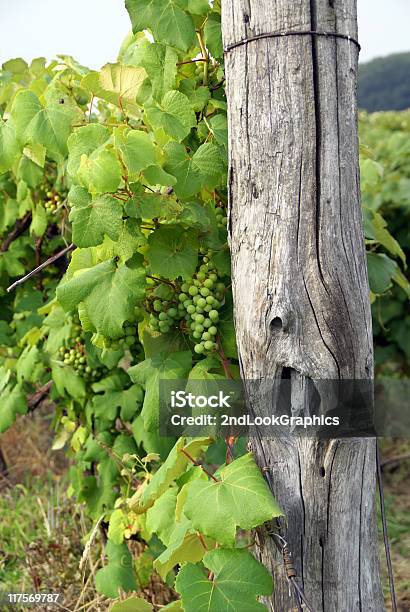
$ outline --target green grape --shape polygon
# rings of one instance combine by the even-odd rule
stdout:
[[[193,301],[188,299],[189,300],[185,300],[183,304],[184,308],[186,309],[191,305],[193,304]]]
[[[202,333],[204,330],[204,326],[198,323],[199,324],[195,324],[195,328],[194,328],[196,332]]]
[[[188,294],[189,289],[189,285],[187,283],[183,283],[181,287],[181,291],[186,294],[187,292]]]
[[[213,306],[209,304],[204,308],[205,313],[206,312],[209,313],[213,308]]]
[[[204,297],[205,297],[209,296],[210,292],[208,288],[206,287],[202,287],[200,291],[201,295]]]
[[[206,303],[209,305],[213,305],[215,301],[215,298],[211,295],[210,295],[206,297]]]
[[[159,312],[163,311],[162,310],[162,302],[158,300],[155,300],[153,304],[153,307],[154,311]]]
[[[196,310],[195,306],[191,304],[187,307],[187,311],[189,314],[193,314],[197,311]]]
[[[158,317],[160,321],[167,321],[168,319],[168,314],[164,312],[161,312]]]
[[[197,301],[197,306],[200,308],[205,308],[206,304],[207,304],[206,299],[203,298],[205,297],[199,297],[199,299]]]
[[[218,278],[217,274],[216,274],[212,272],[212,273],[209,274],[209,279],[213,281],[215,283],[217,282]]]
[[[199,272],[197,275],[197,279],[200,281],[205,281],[206,277],[206,276],[205,272]]]
[[[205,341],[211,340],[212,336],[211,335],[208,331],[204,332],[203,331],[201,338]]]
[[[196,314],[194,317],[194,319],[197,323],[202,324],[204,322],[205,318],[202,314]]]
[[[214,322],[218,321],[219,318],[219,314],[217,310],[211,310],[209,313],[209,318]]]
[[[172,307],[168,309],[168,316],[169,316],[173,318],[177,316],[177,309],[173,307]]]
[[[214,347],[214,343],[212,341],[208,340],[205,342],[204,343],[204,348],[209,351],[210,349],[211,351]]]
[[[201,334],[199,332],[195,331],[192,334],[192,335],[195,339],[199,339],[201,338]]]
[[[204,287],[209,288],[207,289],[212,289],[214,284],[212,280],[208,278],[204,282]]]
[[[194,351],[198,354],[202,354],[204,351],[204,347],[203,343],[199,343],[194,346]]]
[[[212,326],[208,328],[208,332],[213,336],[217,335],[217,328],[214,326]]]
[[[203,323],[204,327],[206,328],[210,328],[212,326],[212,322],[209,318],[205,318],[204,322]]]

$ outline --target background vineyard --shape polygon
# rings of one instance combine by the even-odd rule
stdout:
[[[66,55],[51,62],[14,59],[4,64],[0,76],[0,295],[2,316],[0,323],[0,431],[4,432],[4,487],[20,480],[7,459],[23,414],[22,436],[45,435],[39,423],[48,418],[55,451],[64,448],[68,459],[57,465],[52,483],[8,490],[3,499],[1,578],[3,588],[45,590],[64,585],[69,609],[79,609],[89,601],[103,609],[122,592],[136,592],[153,606],[169,604],[169,610],[195,610],[192,600],[199,595],[218,611],[218,596],[193,588],[196,579],[234,568],[235,589],[221,586],[221,596],[234,599],[247,575],[254,576],[255,591],[245,593],[250,606],[272,589],[270,578],[250,554],[251,529],[281,514],[243,440],[234,442],[161,438],[158,433],[158,378],[218,380],[239,377],[232,313],[227,225],[226,161],[227,125],[219,5],[196,0],[163,22],[157,14],[136,12],[133,0],[127,3],[135,34],[126,38],[116,64],[107,64],[100,72],[90,71]],[[410,368],[410,290],[406,261],[410,247],[410,113],[361,114],[360,122],[363,211],[374,322],[376,371],[379,376],[408,377]],[[248,487],[237,509],[233,503],[216,514],[211,484],[222,475],[228,483],[245,477]],[[392,510],[393,536],[400,540],[400,555],[405,556],[410,536],[404,498]],[[9,293],[6,288],[35,267],[72,244],[74,248]],[[406,467],[401,467],[392,477],[394,493]],[[401,587],[403,601],[409,598],[408,579]],[[84,563],[79,571],[79,558],[88,539]],[[154,43],[141,31],[150,24]],[[397,445],[385,447],[389,455],[398,451]],[[195,465],[197,458],[204,462],[205,470]],[[59,507],[58,518],[47,509]]]

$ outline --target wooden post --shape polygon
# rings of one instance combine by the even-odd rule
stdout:
[[[255,40],[233,48],[225,53],[229,118],[229,161],[230,235],[236,327],[242,374],[245,379],[273,379],[285,372],[302,389],[304,379],[368,379],[373,377],[372,327],[360,203],[356,97],[358,49],[354,41],[338,37],[303,34]],[[259,464],[265,468],[275,495],[287,515],[286,535],[301,584],[315,612],[382,611],[384,607],[379,577],[378,546],[375,513],[376,468],[375,440],[360,438],[326,441],[309,438],[275,439],[256,437],[250,441]],[[259,34],[280,31],[333,31],[357,39],[357,0],[222,0],[222,26],[225,47]],[[278,612],[295,609],[279,554],[271,537],[260,530],[257,553],[275,577],[275,592],[267,607]],[[254,396],[251,408],[257,413],[268,412]]]

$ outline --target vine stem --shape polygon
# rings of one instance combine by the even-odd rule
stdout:
[[[177,63],[176,65],[183,65],[200,62],[206,62],[209,60],[202,57],[203,58],[197,58],[195,59],[178,62]]]
[[[170,281],[165,279],[160,279],[148,274],[147,273],[146,277],[151,279],[155,281],[160,284],[163,283],[164,283],[170,286],[175,289],[175,285]],[[155,229],[153,228],[145,228],[148,229]]]
[[[199,467],[203,470],[205,474],[215,482],[219,482],[219,480],[210,472],[199,462],[194,459],[188,452],[183,449],[180,450],[195,466]]]
[[[205,62],[204,67],[204,71],[203,84],[204,86],[208,85],[208,78],[209,60],[209,56],[204,42],[202,30],[196,32],[200,47],[202,55],[202,60]]]
[[[13,241],[17,239],[27,228],[31,222],[32,216],[31,212],[28,212],[23,219],[17,221],[14,228],[6,239],[3,243],[0,248],[0,252],[6,252],[9,248]]]
[[[221,340],[219,335],[217,338],[218,347],[219,347],[218,351],[221,361],[224,372],[227,378],[233,380],[234,378],[231,371],[230,370],[230,363],[225,354],[222,345]]]
[[[204,539],[201,533],[200,532],[196,532],[196,534],[203,547],[207,552],[208,550],[208,548]]]
[[[20,279],[15,282],[7,288],[7,292],[11,292],[17,287],[21,285],[28,280],[66,254],[71,251],[75,248],[75,244],[71,244],[58,253],[48,259],[29,273]]]

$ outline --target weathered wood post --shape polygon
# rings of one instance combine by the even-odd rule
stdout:
[[[229,159],[230,235],[236,327],[243,378],[272,379],[284,369],[299,386],[306,379],[370,379],[373,375],[372,327],[360,205],[356,97],[358,52],[357,39],[356,0],[222,0],[229,120]],[[287,440],[258,437],[250,441],[259,463],[269,470],[269,482],[288,519],[286,535],[303,588],[315,612],[383,611],[384,607],[380,585],[375,514],[375,441],[371,439],[350,439],[326,441],[309,438]],[[268,609],[284,612],[295,608],[279,556],[271,536],[259,534],[258,554],[274,575],[275,591]],[[301,34],[259,38],[235,46],[246,38],[277,32],[297,31]],[[333,32],[346,37],[310,33]]]

